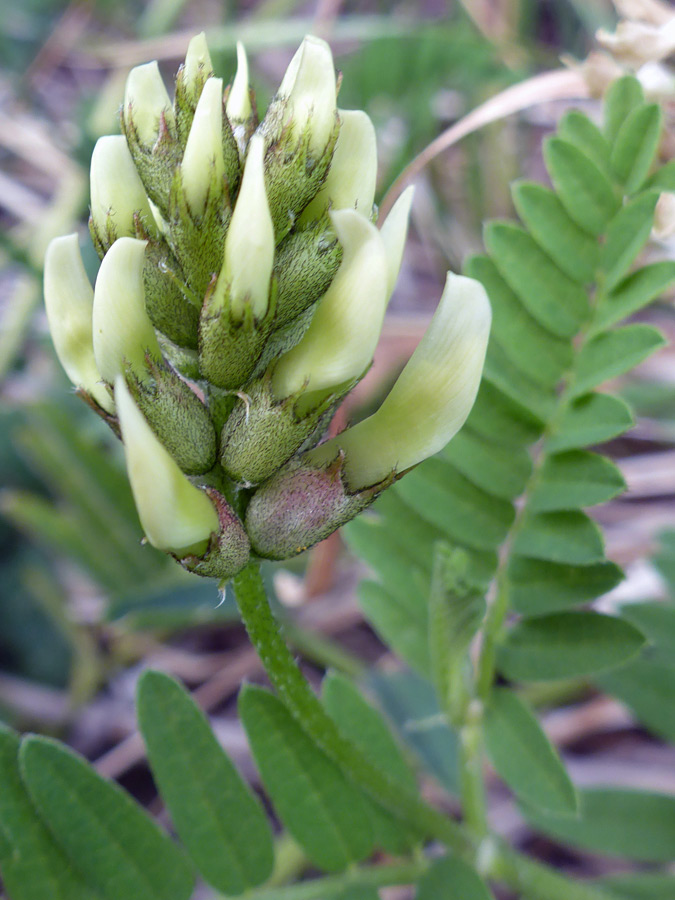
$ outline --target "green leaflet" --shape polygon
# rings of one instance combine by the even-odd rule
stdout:
[[[535,512],[570,510],[602,503],[621,493],[626,487],[625,481],[620,471],[614,463],[605,457],[585,450],[572,450],[547,455],[540,471],[536,486],[529,498],[529,509]]]
[[[604,232],[610,221],[619,209],[620,201],[609,179],[593,161],[575,145],[558,137],[551,137],[544,142],[544,157],[547,169],[559,198],[570,216],[577,225],[591,235],[597,236]]]
[[[41,815],[72,863],[105,900],[188,900],[192,892],[194,879],[192,871],[181,851],[122,789],[100,777],[87,762],[56,741],[42,737],[29,737],[23,741],[20,752],[22,777]]]
[[[604,134],[610,144],[615,142],[621,128],[632,112],[644,102],[644,94],[639,81],[634,76],[625,76],[614,81],[610,86],[605,97],[604,108]]]
[[[508,359],[500,345],[495,339],[491,338],[489,344],[483,374],[483,378],[492,384],[518,404],[525,407],[542,422],[547,420],[552,414],[555,407],[555,396],[552,390],[546,389],[534,382],[524,374]]]
[[[581,814],[578,818],[550,816],[525,807],[523,811],[528,820],[538,829],[566,844],[606,855],[647,862],[672,862],[675,839],[675,797],[647,792],[605,788],[580,791]]]
[[[644,104],[632,110],[618,130],[611,154],[610,163],[614,174],[623,186],[627,195],[631,195],[640,189],[648,174],[657,153],[662,127],[662,112],[659,104]]]
[[[540,325],[527,311],[518,297],[504,280],[492,260],[484,255],[470,258],[465,267],[465,273],[483,284],[489,296],[492,308],[492,336],[511,363],[529,378],[546,388],[555,387],[572,361],[572,348],[569,341],[557,338]]]
[[[228,894],[237,895],[262,883],[271,873],[273,862],[273,848],[271,831],[265,814],[219,744],[206,718],[183,688],[173,679],[159,672],[146,671],[139,681],[137,703],[139,725],[146,745],[153,774],[183,844],[206,881],[218,890]]]
[[[535,808],[558,814],[575,814],[577,809],[577,797],[575,789],[558,754],[541,728],[534,713],[522,698],[518,697],[513,691],[505,688],[497,688],[492,691],[486,710],[485,725],[485,737],[487,752],[497,772],[520,800]]]
[[[611,291],[626,274],[649,238],[653,222],[658,193],[651,190],[634,198],[621,208],[609,225],[601,256],[600,266],[604,274],[603,288],[605,292]],[[616,301],[612,305],[616,309]]]
[[[534,616],[566,609],[594,599],[615,587],[624,578],[621,569],[614,563],[606,561],[584,566],[575,566],[512,555],[508,563],[509,595],[513,608],[523,616]]]
[[[475,871],[460,859],[447,857],[435,862],[420,881],[416,895],[416,900],[494,900],[492,893]]]
[[[630,274],[622,281],[604,298],[595,315],[594,322],[596,330],[609,327],[640,310],[662,294],[675,282],[675,261],[661,261],[643,267]]]
[[[623,400],[610,394],[589,393],[575,399],[565,410],[558,426],[549,438],[547,445],[550,451],[559,451],[585,447],[604,442],[624,432],[634,424],[631,410]]]
[[[675,896],[675,876],[648,873],[644,874],[620,875],[604,878],[595,883],[610,891],[611,896],[621,900],[663,900],[668,897]]]
[[[541,422],[529,409],[513,399],[485,378],[481,384],[475,403],[466,424],[468,429],[489,440],[494,440],[497,436],[500,444],[511,447],[533,444],[539,437],[543,427]]]
[[[534,513],[529,510],[513,542],[513,552],[524,556],[573,565],[588,565],[602,561],[604,554],[602,536],[596,524],[583,513],[579,511],[567,511]]]
[[[498,654],[499,668],[506,677],[523,681],[554,680],[591,674],[620,665],[635,655],[645,642],[639,631],[620,618],[587,611],[572,611],[555,613],[522,620],[510,628]]]
[[[427,613],[426,608],[417,612],[381,584],[373,581],[362,581],[358,588],[358,599],[364,615],[384,641],[389,646],[406,662],[415,670],[424,675],[429,674],[429,659]]]
[[[504,279],[521,300],[528,311],[543,327],[558,337],[569,338],[575,334],[588,315],[588,298],[583,288],[561,272],[555,264],[540,248],[527,231],[510,222],[492,222],[485,225],[485,245]]]
[[[265,690],[245,684],[239,693],[239,710],[261,778],[282,821],[313,862],[324,871],[340,871],[368,856],[373,849],[373,833],[364,796],[306,735],[280,700]]]
[[[417,791],[417,782],[403,755],[399,746],[382,717],[364,698],[358,689],[346,677],[330,672],[324,679],[322,685],[322,701],[343,734],[353,742],[373,764],[387,772],[389,776],[410,791]],[[393,854],[401,854],[410,849],[417,840],[403,824],[369,798],[365,798],[367,805],[376,845]]]
[[[364,886],[358,886],[349,888],[337,895],[336,900],[379,900],[379,894],[375,888]]]
[[[675,601],[667,601],[656,601],[624,604],[621,609],[621,615],[644,633],[654,645],[668,653],[675,654]]]
[[[444,530],[452,540],[479,550],[491,550],[502,542],[513,520],[514,514],[511,504],[491,496],[473,485],[450,465],[437,458],[430,458],[405,477],[398,485],[399,494],[412,508],[433,524]]]
[[[596,165],[605,175],[610,176],[610,144],[598,127],[585,114],[578,110],[573,109],[565,113],[559,122],[557,132],[559,137],[574,145],[596,164]]]
[[[2,828],[0,846],[0,871],[7,894],[14,900],[95,900],[95,895],[85,884],[44,824],[33,805],[20,776],[18,761],[20,741],[17,734],[0,725],[0,823]]]
[[[511,189],[515,206],[519,216],[540,247],[544,250],[565,274],[578,283],[585,284],[594,281],[600,255],[599,243],[572,220],[558,197],[552,190],[534,182],[516,182]],[[585,121],[590,123],[586,116],[581,116]]]
[[[523,447],[505,447],[499,442],[494,443],[475,433],[466,425],[453,439],[441,453],[442,458],[448,461],[463,475],[478,487],[497,497],[508,500],[514,499],[522,493],[532,470],[531,458]],[[493,437],[498,438],[498,432]]]
[[[658,169],[646,182],[645,187],[670,192],[675,192],[675,159],[671,159]]]
[[[602,690],[618,699],[632,710],[637,719],[641,722],[652,732],[668,741],[675,742],[675,722],[673,716],[675,705],[675,666],[672,662],[672,657],[662,661],[645,652],[641,657],[629,662],[624,666],[596,678],[596,682]]]
[[[415,755],[428,771],[432,773],[445,789],[455,795],[459,793],[458,742],[456,732],[448,726],[447,718],[441,713],[436,693],[429,681],[411,672],[400,671],[391,673],[376,672],[370,676],[369,682],[376,694],[381,706],[395,727],[402,742],[414,751]]]
[[[587,342],[580,351],[577,364],[577,375],[572,391],[572,396],[578,396],[585,393],[600,384],[629,370],[665,344],[665,339],[661,332],[649,325],[637,323],[599,334]]]

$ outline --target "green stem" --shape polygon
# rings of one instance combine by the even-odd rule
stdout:
[[[500,848],[488,872],[491,877],[506,884],[515,890],[523,893],[524,900],[611,900],[611,895],[602,889],[590,884],[580,882],[562,875],[545,865],[504,846]]]
[[[423,801],[415,794],[404,790],[368,761],[354,745],[343,737],[302,674],[280,633],[278,626],[270,610],[258,565],[253,561],[234,578],[235,594],[242,618],[250,638],[259,655],[270,680],[289,710],[308,735],[359,787],[398,818],[407,822],[426,836],[435,838],[452,850],[470,858],[474,855],[472,843],[457,823]]]
[[[464,819],[472,834],[477,838],[482,839],[487,835],[488,829],[484,779],[483,774],[483,742],[481,722],[481,704],[473,700],[468,709],[466,722],[460,730],[460,789]]]

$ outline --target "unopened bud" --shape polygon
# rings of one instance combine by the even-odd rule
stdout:
[[[387,257],[387,297],[391,298],[400,270],[408,230],[410,214],[415,187],[409,186],[401,195],[391,209],[380,229],[380,233],[385,249]]]
[[[441,300],[427,331],[390,392],[376,413],[305,455],[309,464],[324,464],[343,453],[345,457],[344,478],[352,491],[378,484],[394,472],[398,475],[442,449],[463,425],[473,405],[480,382],[491,323],[491,308],[483,286],[476,280],[449,273]]]
[[[226,112],[239,148],[240,156],[244,158],[248,135],[248,130],[252,122],[253,116],[249,79],[248,62],[244,46],[241,42],[237,42],[237,70],[226,101]]]
[[[267,310],[275,246],[274,231],[266,193],[263,165],[264,151],[264,142],[261,136],[255,135],[250,141],[241,185],[225,242],[224,262],[215,291],[216,302],[228,302],[234,321],[243,320],[245,307],[249,307],[256,318],[261,318]]]
[[[330,287],[319,304],[307,332],[297,345],[280,359],[273,372],[272,387],[274,395],[279,399],[290,396],[303,388],[313,391],[336,387],[363,374],[372,360],[382,325],[387,296],[387,258],[379,232],[371,223],[356,211],[343,210],[331,214],[332,221],[343,249],[342,261]]]
[[[90,175],[91,199],[91,213],[94,237],[105,253],[116,239],[125,236],[133,237],[136,233],[134,217],[137,213],[149,225],[153,223],[153,217],[146,193],[133,161],[125,137],[118,135],[101,137],[97,142],[92,155]]]
[[[222,189],[224,170],[223,144],[222,139],[223,88],[222,79],[209,77],[204,86],[196,108],[181,165],[182,185],[189,206],[194,218],[202,214],[210,192],[215,198]]]
[[[181,77],[183,87],[186,93],[193,103],[196,103],[204,85],[213,74],[213,67],[205,35],[203,31],[190,40]]]
[[[191,483],[156,436],[134,402],[123,378],[119,375],[115,382],[115,399],[120,423],[129,479],[142,527],[148,540],[153,546],[181,557],[189,555],[202,556],[207,549],[211,535],[219,530],[219,519],[213,504],[206,494]]]
[[[371,120],[364,111],[339,111],[340,129],[332,160],[324,185],[302,214],[301,221],[307,222],[318,217],[327,210],[355,209],[363,215],[370,218],[374,201],[377,173],[377,155],[375,130]]]
[[[82,262],[77,234],[52,239],[47,249],[44,266],[44,288],[46,311],[53,343],[59,360],[71,382],[89,395],[108,413],[114,413],[114,406],[111,395],[103,383],[94,355],[92,328],[93,291]]]
[[[157,61],[134,67],[129,74],[126,85],[123,115],[127,129],[130,123],[141,144],[150,147],[155,144],[158,137],[162,116],[168,123],[174,121],[173,106],[159,71]]]
[[[95,359],[102,378],[110,384],[114,383],[117,375],[124,373],[127,363],[140,379],[147,377],[146,354],[157,360],[161,359],[161,353],[154,330],[145,308],[143,269],[147,242],[124,236],[114,243],[101,263],[94,290],[93,323],[93,342]]]
[[[322,156],[333,134],[336,116],[336,75],[330,46],[321,39],[308,35],[290,62],[278,91],[278,101],[283,105],[282,128],[290,128],[297,142],[305,130],[309,129],[308,153],[315,159]]]

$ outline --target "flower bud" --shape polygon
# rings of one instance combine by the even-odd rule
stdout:
[[[330,287],[319,304],[309,327],[302,340],[279,360],[272,374],[272,391],[279,400],[304,389],[310,391],[331,389],[362,375],[371,362],[381,329],[386,301],[387,277],[387,258],[379,232],[369,221],[354,210],[341,210],[330,215],[343,250],[343,259]]]
[[[147,378],[146,353],[156,360],[161,359],[161,353],[154,330],[145,308],[143,273],[146,242],[124,236],[114,243],[101,263],[94,290],[93,323],[93,343],[95,360],[102,378],[112,385],[118,374],[123,374],[127,363],[140,379]]]
[[[184,65],[181,74],[181,81],[183,89],[194,106],[197,102],[204,85],[213,75],[213,67],[204,31],[190,39]]]
[[[117,238],[137,235],[134,218],[136,213],[143,218],[148,226],[153,223],[153,215],[142,183],[135,166],[125,138],[121,135],[100,137],[97,142],[92,155],[90,175],[92,230],[95,242],[99,245],[102,256]]]
[[[169,551],[180,557],[190,555],[202,556],[206,550],[211,534],[219,530],[219,521],[214,505],[204,492],[193,486],[156,436],[134,402],[122,376],[118,376],[115,382],[115,399],[120,423],[129,479],[142,527],[149,542],[158,549]]]
[[[224,174],[224,163],[222,138],[223,118],[223,107],[222,103],[223,91],[222,78],[209,78],[205,83],[194,114],[181,166],[182,184],[185,195],[192,214],[195,218],[203,213],[209,194],[216,197],[221,193]]]
[[[400,270],[408,229],[410,213],[415,188],[410,185],[401,195],[394,204],[380,229],[380,233],[385,249],[387,257],[387,297],[391,298]]]
[[[390,392],[376,413],[304,456],[310,464],[326,463],[345,453],[344,478],[352,491],[377,484],[394,472],[398,475],[442,449],[463,425],[473,405],[480,382],[491,323],[491,308],[483,286],[476,280],[449,273],[441,300],[427,331]]]
[[[339,110],[340,128],[332,160],[324,185],[302,214],[301,221],[308,222],[319,217],[326,210],[355,209],[366,217],[370,218],[374,201],[377,173],[377,155],[375,130],[371,120],[365,112]]]
[[[251,92],[249,80],[248,62],[244,46],[241,42],[237,42],[237,71],[226,100],[226,113],[231,125],[239,150],[240,158],[244,160],[246,153],[246,148],[250,134],[255,126],[255,116],[251,100]]]
[[[224,261],[215,291],[216,302],[227,302],[234,320],[239,321],[243,320],[245,307],[249,307],[256,318],[263,317],[267,309],[275,245],[274,232],[266,192],[263,167],[264,143],[262,137],[255,135],[250,141],[241,185],[225,242]]]
[[[94,293],[85,271],[80,252],[77,234],[52,239],[47,249],[44,266],[44,289],[47,317],[54,346],[59,360],[72,383],[92,397],[107,413],[114,413],[114,406],[111,395],[103,383],[95,360],[92,335],[92,310]]]
[[[148,147],[154,145],[159,135],[161,119],[164,118],[167,123],[172,123],[174,118],[173,107],[160,73],[157,61],[134,67],[129,74],[126,84],[123,115],[127,129],[130,124],[141,145]]]
[[[282,106],[281,125],[291,131],[297,142],[307,128],[309,132],[308,152],[310,156],[316,159],[323,155],[335,129],[337,91],[334,63],[329,45],[321,39],[308,35],[290,62],[278,91],[277,100]]]

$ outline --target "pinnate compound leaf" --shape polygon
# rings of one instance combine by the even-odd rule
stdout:
[[[571,393],[574,397],[585,393],[598,385],[631,369],[666,343],[665,338],[659,330],[643,323],[637,323],[599,334],[587,342],[580,351],[577,366],[577,376]]]
[[[513,545],[513,552],[524,556],[572,565],[588,565],[602,561],[604,554],[602,536],[596,524],[590,518],[580,511],[561,511],[555,512],[527,513],[522,526],[515,538]]]
[[[640,189],[648,174],[657,152],[662,128],[662,112],[659,104],[644,104],[633,109],[619,129],[613,146],[610,161],[614,174],[623,185],[628,196]]]
[[[571,219],[560,200],[553,191],[536,182],[516,182],[512,189],[513,200],[519,216],[535,240],[565,274],[578,283],[585,284],[594,280],[600,255],[598,242]],[[491,301],[493,295],[488,291]]]
[[[47,829],[34,806],[21,779],[18,761],[20,742],[19,735],[0,725],[0,821],[2,830],[0,844],[0,870],[6,892],[14,900],[97,900],[96,896],[86,885]]]
[[[533,826],[566,844],[596,853],[643,862],[672,862],[675,843],[675,797],[656,793],[610,788],[596,788],[580,791],[580,817],[554,816],[523,806],[523,813]]]
[[[19,755],[23,780],[42,817],[72,863],[105,900],[186,900],[191,896],[194,880],[191,868],[180,850],[121,788],[102,779],[85,760],[54,740],[42,737],[29,737],[23,741]]]
[[[474,869],[461,860],[456,858],[446,857],[435,862],[420,880],[415,900],[462,900],[494,900],[492,893]]]
[[[606,457],[584,450],[571,450],[548,455],[543,463],[536,486],[529,499],[529,509],[536,512],[576,509],[605,502],[621,493],[626,487],[625,481],[620,471],[614,463]]]
[[[555,680],[592,674],[621,665],[636,655],[644,643],[643,634],[621,618],[588,611],[568,611],[529,618],[516,623],[509,631],[499,650],[499,668],[506,677],[516,680],[529,681]]]
[[[615,80],[610,86],[607,92],[604,103],[604,134],[610,144],[614,143],[622,127],[633,111],[644,103],[644,94],[640,82],[633,76],[627,75]]]
[[[603,250],[600,265],[604,273],[604,291],[611,291],[626,274],[649,238],[652,227],[658,194],[653,190],[639,195],[623,206],[609,225]]]
[[[416,778],[407,763],[398,744],[381,715],[364,698],[357,688],[344,676],[330,672],[324,679],[322,686],[322,698],[324,705],[342,733],[355,744],[370,761],[409,791],[417,791]],[[365,798],[377,846],[393,854],[403,853],[416,843],[417,838],[408,831],[403,824],[369,798]]]
[[[561,272],[556,265],[525,230],[510,222],[490,222],[485,229],[485,243],[499,271],[507,283],[518,296],[530,314],[546,329],[558,337],[567,338],[574,336],[589,314],[588,299],[584,289]]]
[[[603,233],[619,208],[620,202],[611,183],[607,177],[590,158],[575,145],[557,137],[551,137],[544,142],[544,157],[548,171],[558,196],[569,215],[578,226],[595,237]]]
[[[508,563],[509,595],[513,608],[523,616],[533,616],[564,610],[594,599],[611,590],[623,580],[623,572],[614,562],[605,561],[586,566],[573,566],[512,555]]]
[[[596,311],[595,318],[596,329],[609,327],[640,310],[657,298],[675,283],[675,261],[660,261],[640,268],[629,275],[613,288]]]
[[[519,799],[533,807],[558,814],[575,814],[577,809],[577,793],[557,752],[548,739],[528,704],[508,688],[497,688],[492,691],[486,710],[485,725],[485,736],[487,752],[497,772]]]
[[[610,394],[598,393],[589,393],[574,399],[565,410],[556,431],[549,437],[547,448],[552,451],[560,451],[589,446],[607,441],[625,432],[634,424],[632,412],[623,400]]]
[[[258,770],[280,818],[314,864],[326,871],[340,871],[368,856],[373,848],[373,835],[366,801],[363,795],[307,736],[278,698],[266,691],[250,685],[244,685],[239,694],[239,711]]]
[[[237,895],[262,883],[271,873],[273,862],[272,836],[266,815],[219,744],[205,716],[183,688],[172,678],[159,672],[146,671],[139,681],[137,703],[139,724],[147,749],[152,772],[181,840],[205,880],[218,890],[228,894]]]
[[[605,175],[610,176],[610,146],[608,140],[599,128],[580,110],[572,109],[563,115],[558,126],[557,133],[559,137],[574,145],[595,163]]]
[[[553,413],[556,403],[556,398],[552,388],[547,388],[531,379],[512,363],[497,340],[491,336],[488,348],[483,375],[484,379],[492,384],[517,404],[526,408],[542,422],[547,421]]]
[[[527,311],[518,297],[504,280],[492,260],[484,256],[475,256],[468,261],[465,270],[467,275],[480,281],[487,291],[492,307],[492,335],[512,364],[535,382],[549,388],[555,386],[572,362],[572,347],[569,340],[557,338],[539,324]]]

